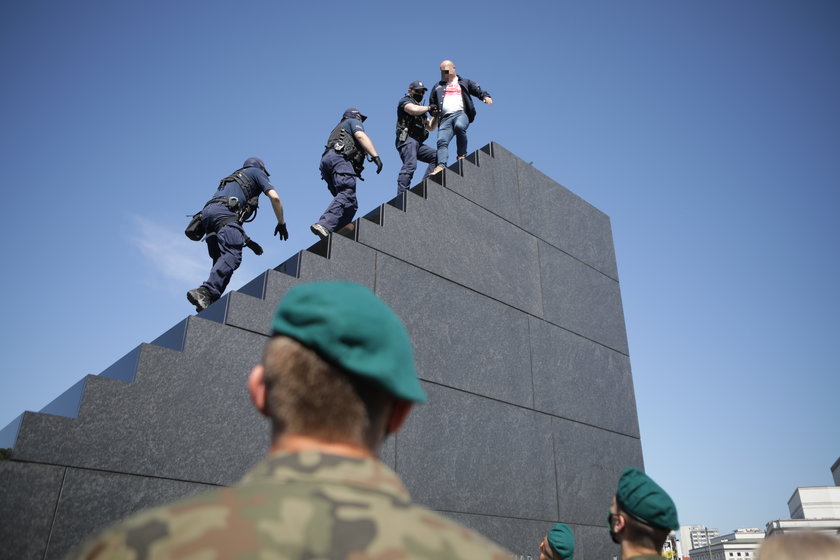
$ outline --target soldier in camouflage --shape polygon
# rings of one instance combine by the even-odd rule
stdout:
[[[304,559],[510,559],[512,554],[478,534],[412,502],[398,476],[377,458],[385,437],[399,430],[414,404],[427,400],[416,375],[410,340],[403,324],[390,308],[368,289],[346,281],[297,285],[289,291],[278,307],[273,323],[274,336],[267,343],[261,364],[252,369],[247,385],[256,408],[272,421],[273,435],[269,456],[234,487],[217,490],[134,516],[85,544],[76,557],[87,559]]]

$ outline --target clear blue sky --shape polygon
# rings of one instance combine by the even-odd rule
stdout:
[[[363,212],[394,196],[399,160],[393,145],[395,105],[410,80],[436,81],[439,61],[451,57],[462,75],[479,81],[495,98],[470,128],[471,150],[495,140],[611,216],[630,346],[646,468],[676,498],[683,523],[707,524],[725,531],[788,516],[786,502],[797,486],[831,484],[829,467],[840,454],[840,297],[840,268],[840,2],[787,0],[474,2],[447,6],[408,2],[144,2],[7,0],[0,5],[0,58],[2,65],[0,159],[7,198],[0,378],[0,428],[25,410],[38,410],[86,374],[96,374],[140,343],[150,341],[192,312],[183,294],[205,278],[209,265],[203,246],[183,237],[186,215],[196,211],[222,178],[250,155],[263,157],[286,207],[291,240],[282,244],[270,235],[275,224],[267,203],[249,233],[267,248],[262,258],[247,252],[233,289],[315,241],[308,228],[330,200],[316,168],[325,137],[347,106],[358,106],[370,116],[366,126],[386,165],[381,176],[371,173],[358,192]]]

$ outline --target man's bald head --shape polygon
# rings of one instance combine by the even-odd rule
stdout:
[[[450,60],[445,60],[441,62],[440,67],[442,78],[448,81],[452,81],[456,75],[455,67],[454,63]]]

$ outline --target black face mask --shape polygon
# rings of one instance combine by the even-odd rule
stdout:
[[[410,95],[415,102],[419,103],[423,100],[424,92],[420,92],[418,93],[411,93]]]

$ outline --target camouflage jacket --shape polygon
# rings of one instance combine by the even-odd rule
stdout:
[[[384,464],[374,459],[355,459],[308,451],[299,453],[276,453],[261,463],[236,486],[213,491],[141,513],[119,524],[85,544],[76,558],[134,560],[155,559],[352,559],[356,560],[377,559],[487,559],[510,560],[513,555],[482,536],[421,506],[415,505],[396,474]]]

